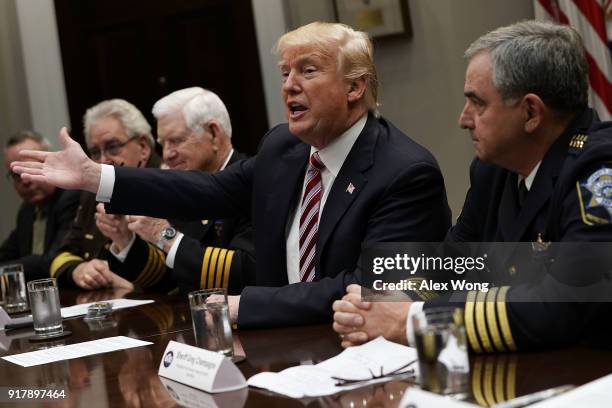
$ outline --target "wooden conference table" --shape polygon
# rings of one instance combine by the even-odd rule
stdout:
[[[24,407],[28,406],[103,407],[178,407],[157,375],[159,362],[169,340],[195,345],[189,308],[185,297],[156,295],[130,295],[129,298],[156,299],[153,304],[115,311],[111,319],[104,324],[88,324],[81,318],[64,320],[65,329],[72,331],[72,336],[53,342],[31,343],[27,337],[33,333],[31,329],[23,329],[0,333],[0,356],[36,350],[41,348],[122,335],[153,342],[153,345],[27,368],[20,367],[0,359],[0,386],[4,387],[65,389],[68,395],[66,400],[51,402],[30,402],[6,403],[0,402],[0,406]],[[469,386],[472,401],[486,406],[514,397],[563,384],[582,384],[612,372],[612,351],[580,348],[544,352],[518,353],[493,356],[471,356],[471,378]],[[333,356],[341,351],[338,338],[329,325],[261,330],[239,330],[234,332],[235,349],[244,351],[247,360],[237,365],[247,378],[261,371],[277,371],[299,364],[314,364]],[[368,387],[325,398],[294,400],[264,391],[249,388],[236,392],[212,395],[197,392],[200,406],[258,407],[334,407],[397,406],[405,390],[413,385],[406,381],[392,381],[381,385]],[[100,292],[79,293],[63,290],[61,300],[63,306],[100,300],[113,294]]]

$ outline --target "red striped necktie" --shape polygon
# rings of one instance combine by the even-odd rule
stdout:
[[[300,212],[299,240],[300,260],[300,280],[303,282],[309,282],[313,280],[315,275],[315,264],[314,260],[316,249],[320,205],[322,194],[322,183],[321,172],[325,167],[317,152],[311,154],[306,177],[306,182]]]

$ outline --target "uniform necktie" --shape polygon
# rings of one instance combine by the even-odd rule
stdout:
[[[525,179],[524,178],[520,180],[518,187],[518,204],[521,209],[526,199],[526,197],[528,193],[528,191],[526,187]]]
[[[318,152],[311,154],[307,172],[304,193],[301,205],[300,214],[299,237],[300,263],[300,279],[302,282],[313,281],[315,273],[314,257],[315,257],[318,228],[320,204],[322,195],[322,183],[321,172],[325,167],[319,157]]]
[[[43,213],[40,209],[36,208],[35,213],[35,219],[33,224],[32,247],[32,255],[42,255],[44,252],[44,247],[46,224],[46,217],[44,217]]]

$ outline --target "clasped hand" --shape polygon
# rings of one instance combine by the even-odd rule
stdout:
[[[389,301],[381,301],[371,302],[363,301],[361,294],[362,287],[356,284],[348,285],[346,295],[333,303],[334,317],[333,329],[339,334],[342,340],[341,345],[345,348],[361,344],[380,336],[392,341],[402,344],[407,344],[406,329],[406,321],[411,302]]]

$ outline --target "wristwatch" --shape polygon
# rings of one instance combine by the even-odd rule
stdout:
[[[156,241],[156,245],[159,249],[164,250],[164,247],[167,241],[171,240],[173,238],[177,235],[177,233],[176,229],[171,226],[164,228],[160,233],[160,236],[157,242]]]

